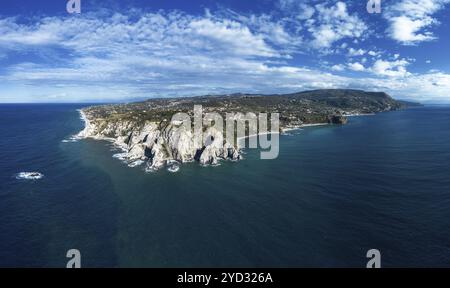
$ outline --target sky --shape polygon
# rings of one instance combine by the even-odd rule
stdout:
[[[68,13],[66,6],[67,0],[5,0],[0,2],[0,103],[36,102],[101,102],[132,101],[155,97],[170,97],[240,93],[288,93],[314,89],[347,88],[386,92],[395,98],[426,103],[450,103],[450,0],[381,0],[381,13],[368,13],[366,0],[341,1],[323,0],[256,0],[252,1],[174,0],[81,0],[81,13]]]

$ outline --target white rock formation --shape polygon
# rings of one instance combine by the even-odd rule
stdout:
[[[185,127],[181,121],[164,124],[148,122],[142,125],[129,120],[106,121],[102,119],[95,119],[81,111],[82,118],[85,122],[85,129],[78,134],[79,137],[86,138],[102,139],[110,141],[125,151],[125,159],[130,163],[140,163],[137,161],[142,161],[146,162],[146,171],[155,171],[175,161],[182,163],[198,160],[202,165],[215,165],[221,160],[231,160],[235,161],[240,159],[239,149],[231,144],[225,141],[222,132],[212,127],[207,128],[204,134],[204,146],[200,148],[194,147],[193,134],[191,129]]]

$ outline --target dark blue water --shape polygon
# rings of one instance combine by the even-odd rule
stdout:
[[[84,105],[0,105],[0,266],[40,266],[65,267],[66,251],[72,248],[80,249],[82,256],[82,266],[215,267],[231,266],[244,267],[366,267],[366,250],[373,248],[381,250],[382,266],[450,266],[450,107],[425,107],[351,119],[349,125],[309,128],[281,137],[280,157],[275,160],[260,160],[258,151],[249,150],[245,160],[238,163],[224,163],[220,166],[203,168],[194,163],[183,166],[178,173],[161,172],[146,174],[139,168],[129,168],[113,157],[108,143],[89,140],[70,143],[60,142],[83,128],[76,110]],[[40,171],[46,176],[36,181],[18,180],[13,176],[20,171]]]

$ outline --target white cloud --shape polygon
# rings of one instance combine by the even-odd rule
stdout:
[[[367,51],[363,49],[359,49],[349,48],[348,52],[348,56],[353,57],[357,56],[361,56],[365,54],[366,52]]]
[[[208,41],[215,41],[223,43],[223,46],[230,50],[230,52],[234,52],[240,55],[251,56],[269,56],[267,57],[280,56],[266,44],[262,35],[256,35],[251,32],[248,27],[244,26],[240,23],[233,21],[226,20],[218,21],[213,21],[209,19],[199,19],[197,20],[192,20],[189,24],[189,29],[195,38],[195,35],[202,36]]]
[[[338,87],[344,78],[317,70],[291,65],[284,62],[289,58],[284,44],[291,37],[278,22],[273,22],[267,17],[251,17],[241,22],[213,15],[195,16],[174,12],[140,13],[134,15],[114,14],[107,17],[87,13],[74,17],[51,17],[35,18],[27,24],[20,24],[14,18],[2,19],[0,39],[0,53],[15,53],[19,51],[27,51],[33,55],[33,63],[26,62],[4,66],[0,75],[0,80],[16,86],[22,92],[13,95],[33,95],[43,102],[50,97],[66,97],[62,101],[87,101],[105,97],[108,93],[100,92],[112,88],[108,97],[115,98],[189,95],[236,92],[287,92],[291,89],[299,90],[326,87]],[[0,90],[0,101],[12,94],[4,85]],[[249,23],[265,23],[264,27]]]
[[[388,29],[388,33],[391,38],[405,45],[413,45],[425,41],[430,41],[436,39],[436,36],[429,30],[431,26],[439,24],[437,19],[433,18],[433,14],[444,8],[446,4],[450,3],[450,0],[402,0],[387,7],[384,15],[390,25]]]
[[[421,29],[430,25],[434,23],[433,18],[426,18],[414,20],[408,17],[404,16],[398,16],[400,17],[395,17],[390,20],[391,24],[390,36],[394,39],[405,44],[413,44],[417,42],[428,41],[436,39],[430,31],[425,31],[422,33],[418,33]]]
[[[350,70],[357,72],[369,72],[381,78],[385,77],[394,78],[403,78],[414,75],[407,71],[406,66],[410,65],[410,62],[405,59],[402,59],[391,61],[379,59],[375,61],[371,67],[365,67],[363,64],[367,62],[367,58],[362,58],[360,62],[352,62],[345,64],[347,65],[337,64],[332,66],[330,70],[337,71],[343,71],[347,68]]]
[[[331,68],[332,70],[337,71],[343,71],[345,70],[345,66],[341,64],[335,64],[337,65],[333,65]]]
[[[23,22],[13,18],[0,19],[0,82],[0,101],[12,101],[18,97],[30,101],[90,101],[94,99],[108,100],[160,96],[179,96],[238,92],[261,93],[279,93],[322,88],[356,88],[372,90],[385,90],[396,96],[419,95],[413,97],[448,98],[450,75],[436,71],[421,75],[410,74],[406,69],[411,60],[399,59],[373,60],[334,65],[326,70],[305,67],[300,60],[290,61],[296,53],[315,53],[324,49],[337,49],[344,54],[379,57],[381,53],[377,49],[369,50],[351,48],[337,41],[345,39],[346,43],[353,43],[356,38],[361,38],[366,25],[356,16],[348,12],[347,7],[342,1],[335,4],[309,5],[314,11],[309,19],[300,19],[296,16],[275,19],[274,15],[225,15],[209,12],[202,16],[195,16],[177,12],[146,13],[141,11],[128,11],[124,14],[100,15],[85,13],[76,17],[36,17]],[[341,71],[349,70],[370,76],[363,79],[336,75],[333,71]],[[33,62],[8,61],[17,53],[22,54],[27,53]]]
[[[412,75],[400,78],[391,78],[373,79],[371,78],[359,79],[363,82],[370,83],[372,89],[379,91],[384,91],[392,95],[405,99],[413,99],[414,101],[425,102],[431,101],[435,103],[449,103],[448,92],[450,89],[450,74],[439,72],[431,72],[426,74],[416,75]]]
[[[349,63],[348,65],[349,69],[353,70],[354,71],[364,71],[365,69],[365,67],[360,63],[357,62],[353,63]]]
[[[352,39],[362,37],[363,33],[367,31],[367,26],[356,13],[350,13],[346,3],[342,1],[333,2],[331,1],[323,1],[320,3],[317,1],[280,0],[279,5],[280,9],[289,16],[287,21],[294,24],[293,30],[302,31],[307,41],[309,48],[318,49],[322,52],[327,52],[327,49],[331,49],[334,43],[347,38]]]
[[[279,5],[281,9],[287,12],[295,13],[295,17],[299,20],[304,20],[312,18],[315,13],[315,10],[312,6],[307,3],[301,1],[295,0],[280,0]]]
[[[371,69],[372,72],[379,76],[402,77],[410,75],[410,73],[406,70],[406,66],[410,64],[407,60],[404,59],[392,61],[383,60],[379,59],[374,63],[372,68]]]
[[[55,29],[55,23],[51,22],[42,22],[35,26],[23,26],[16,24],[16,23],[14,18],[7,18],[3,19],[0,19],[0,44],[9,46],[18,43],[32,45],[44,45],[57,43],[62,39],[60,35],[54,33]]]
[[[308,22],[305,23],[308,28],[308,31],[312,33],[314,39],[313,40],[312,45],[317,48],[329,48],[335,42],[345,38],[357,38],[362,37],[367,28],[366,24],[355,14],[352,15],[348,13],[347,6],[344,2],[339,1],[335,5],[329,6],[325,4],[318,4],[314,6],[317,12],[317,20]]]
[[[233,19],[248,27],[252,31],[264,39],[268,43],[274,46],[276,46],[279,51],[283,51],[285,57],[289,58],[288,54],[297,52],[305,49],[303,41],[303,36],[297,31],[288,31],[286,19],[274,19],[274,17],[266,14],[245,16],[232,11],[228,11]]]

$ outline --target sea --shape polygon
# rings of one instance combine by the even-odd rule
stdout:
[[[348,124],[305,128],[280,136],[280,153],[277,159],[261,160],[258,149],[246,149],[243,161],[222,163],[215,167],[203,167],[195,163],[183,164],[175,174],[165,170],[149,173],[141,166],[130,168],[112,155],[119,152],[108,142],[70,138],[84,128],[77,110],[89,104],[1,104],[0,109],[0,267],[65,267],[68,261],[67,251],[75,248],[81,252],[81,267],[366,267],[368,249],[379,250],[382,267],[450,267],[450,106],[426,106],[368,116],[351,117]]]

